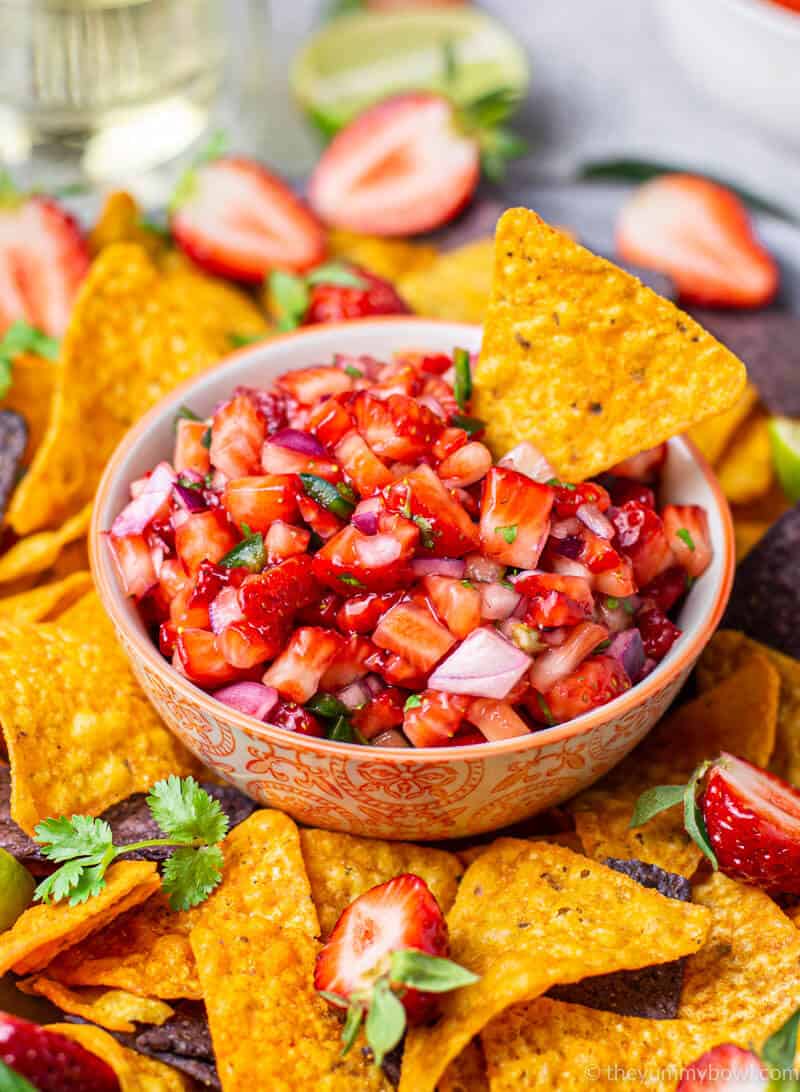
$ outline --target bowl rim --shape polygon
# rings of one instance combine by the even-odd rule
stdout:
[[[791,10],[769,0],[720,0],[720,2],[738,11],[744,18],[768,27],[773,31],[777,31],[789,38],[800,38],[800,13]]]
[[[227,355],[209,369],[184,381],[158,402],[128,430],[108,460],[95,496],[89,535],[89,558],[95,585],[105,609],[115,626],[124,633],[126,641],[166,685],[178,691],[188,704],[197,705],[214,720],[221,720],[220,707],[226,720],[254,739],[283,746],[299,746],[292,732],[260,721],[220,702],[176,671],[148,637],[131,625],[132,604],[123,595],[109,553],[105,546],[101,524],[108,495],[124,460],[163,415],[165,403],[180,402],[213,371],[260,352],[264,345],[281,346],[321,328],[307,327],[271,336],[267,342],[245,346]],[[722,526],[722,570],[716,596],[704,621],[692,632],[683,634],[686,642],[672,661],[659,664],[647,678],[610,702],[569,721],[522,736],[482,744],[441,747],[375,747],[369,755],[370,761],[389,760],[421,764],[507,754],[533,750],[587,733],[611,719],[618,719],[662,690],[692,664],[708,642],[722,617],[732,587],[735,563],[734,530],[729,506],[714,472],[692,442],[684,434],[669,441],[684,446],[700,470],[713,495]],[[392,315],[326,324],[324,328],[332,334],[359,326],[384,326],[401,322],[411,327],[418,325],[467,326],[454,320]],[[332,756],[365,760],[365,746],[303,735],[300,749]]]

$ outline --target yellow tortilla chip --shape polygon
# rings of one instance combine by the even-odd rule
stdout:
[[[439,256],[432,265],[402,277],[398,283],[399,292],[413,310],[421,315],[478,324],[484,321],[490,301],[494,263],[494,241],[490,238],[471,243]]]
[[[42,970],[62,951],[78,943],[85,937],[101,928],[124,911],[144,901],[161,885],[154,862],[120,861],[108,867],[105,885],[101,892],[79,905],[71,906],[66,902],[35,905],[24,911],[11,928],[0,935],[0,976],[12,969],[19,975]]]
[[[413,873],[425,880],[444,913],[449,910],[455,898],[458,884],[463,869],[456,855],[438,849],[397,842],[387,842],[316,829],[302,829],[300,833],[300,841],[313,897],[319,917],[323,939],[330,933],[344,909],[363,892],[402,873]]]
[[[67,519],[58,529],[40,531],[23,537],[0,557],[0,584],[25,576],[42,573],[54,565],[65,546],[86,535],[91,517],[92,502],[89,502],[74,515]]]
[[[737,435],[717,469],[718,479],[726,496],[731,503],[746,503],[756,500],[769,492],[774,480],[774,474],[767,416],[759,413],[745,424]]]
[[[66,1023],[47,1025],[48,1029],[75,1041],[104,1060],[118,1077],[121,1092],[191,1092],[197,1087],[193,1080],[161,1062],[124,1047],[105,1031],[96,1027]]]
[[[12,777],[11,816],[29,834],[42,818],[64,814],[97,814],[135,792],[143,792],[168,774],[198,774],[202,767],[164,725],[142,692],[114,635],[113,628],[94,592],[69,610],[86,610],[85,626],[75,629],[60,623],[0,627],[0,719],[9,753]]]
[[[405,240],[361,235],[344,230],[335,229],[329,233],[328,241],[329,252],[332,258],[350,261],[377,275],[394,283],[404,275],[428,268],[436,261],[437,251],[432,245]]]
[[[79,292],[62,345],[62,361],[47,431],[28,472],[13,495],[8,512],[8,522],[20,536],[61,521],[92,498],[105,462],[124,433],[145,411],[181,381],[209,367],[220,357],[216,346],[207,342],[198,324],[199,317],[191,299],[182,299],[166,282],[140,246],[121,243],[104,250],[92,266]]]
[[[697,950],[705,940],[710,914],[705,908],[668,899],[623,875],[560,846],[501,838],[467,870],[448,918],[452,959],[482,976],[476,984],[443,995],[440,1020],[433,1026],[412,1028],[407,1034],[399,1092],[432,1092],[449,1063],[488,1022],[511,1005],[537,997],[556,984],[576,982],[587,976],[665,962]]]
[[[162,1001],[150,998],[144,998],[125,991],[90,987],[73,990],[45,976],[40,976],[16,983],[18,987],[27,993],[44,997],[65,1013],[79,1017],[108,1030],[129,1033],[136,1032],[136,1022],[160,1026],[174,1014],[174,1009]]]
[[[629,824],[638,796],[652,786],[685,783],[696,766],[706,758],[713,758],[724,749],[763,766],[768,762],[775,740],[779,683],[778,674],[764,656],[755,655],[720,685],[667,715],[629,756],[598,783],[568,803],[587,854],[601,860],[608,857],[635,858],[690,877],[703,855],[684,829],[681,806],[663,811],[642,826],[631,830]]]
[[[796,785],[800,785],[800,662],[753,640],[735,630],[722,630],[717,632],[702,654],[697,671],[697,679],[700,690],[705,691],[718,685],[755,655],[764,655],[779,675],[780,683],[775,745],[769,768],[772,772]]]
[[[239,289],[220,279],[213,278],[196,271],[178,270],[167,272],[163,279],[163,295],[166,306],[185,307],[188,303],[193,309],[197,332],[205,343],[221,358],[233,351],[238,345],[238,337],[248,337],[268,333],[269,327],[264,315],[249,296]]]
[[[497,226],[494,285],[475,382],[474,413],[487,421],[487,442],[499,456],[524,439],[532,441],[552,463],[561,479],[579,481],[731,407],[741,395],[747,380],[744,365],[689,317],[628,274],[576,244],[527,209],[512,209],[503,215]]]
[[[717,464],[740,425],[744,422],[758,401],[758,392],[752,384],[747,383],[742,394],[731,408],[692,427],[687,434],[709,463],[713,466]]]
[[[719,872],[693,888],[693,902],[711,909],[711,927],[706,945],[686,959],[679,1017],[698,1023],[722,1023],[732,1042],[759,1041],[771,1030],[780,1026],[800,1005],[800,932],[770,897],[756,888],[735,882]]]
[[[490,1092],[486,1063],[480,1041],[476,1039],[470,1042],[450,1064],[440,1080],[436,1092]]]
[[[167,240],[159,232],[146,226],[142,210],[133,196],[125,191],[118,190],[110,192],[106,197],[98,219],[88,236],[88,246],[94,257],[107,247],[120,243],[134,243],[140,245],[156,260],[167,248]]]
[[[8,409],[17,412],[25,419],[28,429],[28,439],[22,465],[28,465],[42,440],[46,429],[59,366],[58,362],[30,354],[21,354],[14,359],[12,367],[12,384],[6,396],[0,400],[0,409]]]
[[[20,624],[46,621],[54,618],[87,592],[93,586],[90,572],[76,572],[60,581],[41,585],[30,590],[16,595],[0,598],[0,626],[5,622]]]
[[[770,523],[760,520],[746,520],[736,518],[734,522],[734,532],[737,563],[741,561],[760,540],[769,529]]]

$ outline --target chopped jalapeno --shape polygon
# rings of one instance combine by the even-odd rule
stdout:
[[[472,395],[472,383],[470,355],[466,349],[456,348],[453,353],[453,357],[455,373],[454,384],[454,395],[457,403],[462,410],[466,409]]]
[[[264,569],[267,559],[263,536],[260,532],[247,536],[220,559],[218,564],[224,568],[236,568],[243,567],[254,573],[260,572]]]
[[[325,479],[317,475],[305,473],[299,475],[306,494],[313,500],[336,516],[346,520],[352,515],[355,505],[344,496],[337,487]]]

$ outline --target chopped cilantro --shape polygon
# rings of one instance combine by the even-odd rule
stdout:
[[[421,534],[421,542],[424,549],[432,549],[435,544],[435,534],[431,522],[424,517],[417,515],[411,517],[412,521],[419,527]]]
[[[184,488],[196,491],[202,491],[205,486],[205,482],[198,482],[192,481],[180,475],[177,480],[177,484]]]
[[[344,369],[345,374],[354,379],[362,378],[364,373],[360,370],[352,365],[346,365]]]
[[[696,548],[694,541],[688,529],[684,527],[677,529],[676,535],[686,544],[690,551],[694,552]]]
[[[518,530],[518,526],[516,525],[500,526],[495,527],[495,533],[500,534],[508,544],[513,544],[517,538]]]
[[[470,589],[474,589],[474,584],[471,580],[467,579],[461,579],[461,585],[466,588]]]
[[[338,578],[341,582],[347,585],[358,588],[363,589],[365,586],[359,579],[349,574],[341,574]]]
[[[612,610],[616,610],[620,605],[620,600],[614,597],[607,597],[605,601],[605,605],[607,609]]]
[[[201,443],[204,448],[210,449],[212,441],[212,431],[211,427],[208,427],[201,438]]]
[[[545,484],[555,488],[562,488],[573,492],[576,488],[575,484],[562,481],[556,477],[547,480]]]
[[[415,693],[408,696],[404,706],[404,711],[407,712],[422,705],[422,699],[420,695]]]

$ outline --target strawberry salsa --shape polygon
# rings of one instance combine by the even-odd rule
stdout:
[[[176,669],[219,700],[273,725],[311,736],[382,746],[431,746],[473,744],[515,737],[574,718],[620,695],[647,675],[681,635],[670,615],[712,559],[706,512],[698,506],[656,504],[666,446],[643,452],[594,481],[564,484],[533,445],[524,442],[496,463],[481,440],[483,423],[470,415],[471,359],[457,348],[452,355],[405,352],[388,361],[337,354],[334,363],[288,372],[269,388],[239,388],[204,421],[186,407],[177,415],[174,457],[131,485],[131,497],[107,536],[125,591],[137,601],[143,619]]]

